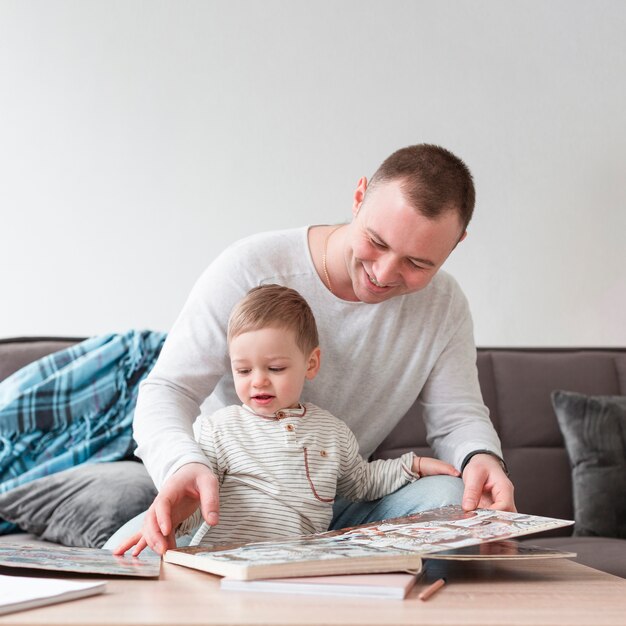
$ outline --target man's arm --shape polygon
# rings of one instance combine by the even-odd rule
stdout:
[[[472,322],[466,299],[458,289],[446,321],[450,326],[449,339],[432,370],[420,396],[429,442],[439,457],[462,469],[465,486],[463,505],[466,509],[480,506],[514,511],[513,487],[505,472],[499,438],[489,418],[489,412],[483,401],[478,379]]]
[[[226,338],[227,319],[233,304],[249,289],[231,251],[227,250],[214,261],[196,283],[182,311],[168,336],[156,365],[141,387],[134,418],[134,435],[138,445],[136,453],[143,461],[159,492],[144,521],[144,536],[148,545],[160,553],[173,542],[172,530],[199,506],[207,524],[216,523],[218,507],[218,490],[216,478],[208,466],[206,457],[194,439],[192,424],[200,412],[200,405],[212,392],[229,368]]]
[[[182,466],[189,463],[206,464],[205,457],[194,438],[192,424],[200,413],[200,406],[213,391],[225,374],[230,371],[226,337],[227,320],[232,306],[247,291],[247,285],[238,286],[229,276],[237,274],[230,253],[226,251],[208,267],[195,284],[181,312],[169,333],[156,364],[140,388],[133,424],[134,436],[138,445],[136,453],[142,460],[158,489]]]

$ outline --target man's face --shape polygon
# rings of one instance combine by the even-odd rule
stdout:
[[[415,292],[425,288],[462,237],[462,226],[457,211],[447,211],[436,219],[430,219],[420,214],[405,198],[399,180],[380,183],[365,193],[367,181],[361,178],[354,197],[353,220],[349,226],[348,241],[345,253],[345,259],[356,300],[368,303],[378,303],[399,295]]]

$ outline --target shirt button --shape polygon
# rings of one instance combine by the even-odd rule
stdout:
[[[285,417],[285,413],[282,411],[280,411],[276,413],[277,418],[281,419],[281,418]]]
[[[327,452],[323,450],[321,451],[320,452],[320,456],[325,457],[327,456]]]
[[[291,432],[292,431],[294,430],[294,426],[292,424],[288,424],[287,426],[286,424],[286,430]]]

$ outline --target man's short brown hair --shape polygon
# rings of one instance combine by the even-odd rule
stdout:
[[[380,183],[399,179],[405,196],[417,211],[426,217],[434,219],[451,210],[458,211],[464,233],[471,219],[475,203],[475,190],[471,173],[463,161],[448,150],[439,146],[430,144],[419,144],[403,148],[395,152],[386,159],[371,178],[369,186],[374,187]]]
[[[269,284],[256,287],[250,290],[246,296],[236,304],[232,311],[228,323],[227,338],[229,345],[233,338],[246,332],[258,330],[269,327],[283,328],[295,331],[296,343],[306,357],[319,345],[319,340],[316,322],[312,310],[306,301],[296,290],[275,284]]]

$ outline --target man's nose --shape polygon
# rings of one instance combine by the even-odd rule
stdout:
[[[373,266],[375,277],[378,282],[379,283],[384,285],[391,284],[397,281],[398,271],[398,263],[392,256],[385,254],[377,259]]]

